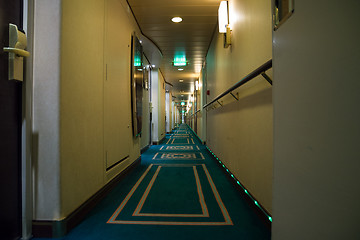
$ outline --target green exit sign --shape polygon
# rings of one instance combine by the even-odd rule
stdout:
[[[173,66],[179,67],[180,66],[186,66],[187,64],[186,57],[183,55],[176,55],[174,58],[173,62]]]

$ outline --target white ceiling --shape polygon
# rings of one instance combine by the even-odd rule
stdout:
[[[197,80],[209,46],[212,36],[217,24],[217,11],[221,0],[127,0],[140,27],[143,34],[158,46],[163,56],[160,65],[160,69],[164,76],[166,81],[173,85],[172,91],[178,102],[182,99],[187,100],[190,92],[190,84]],[[178,67],[171,66],[176,52],[185,54],[189,66],[183,67],[184,71],[177,71]],[[174,23],[170,20],[176,16],[179,16],[184,20],[180,23]],[[184,97],[181,97],[180,91],[184,91]],[[185,80],[180,84],[179,79]]]

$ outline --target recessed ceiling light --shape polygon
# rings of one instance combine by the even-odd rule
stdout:
[[[183,71],[185,69],[179,68],[178,71]]]
[[[180,17],[174,17],[170,20],[172,20],[172,22],[177,23],[182,22],[182,18]]]
[[[180,79],[179,82],[183,82],[185,80]]]

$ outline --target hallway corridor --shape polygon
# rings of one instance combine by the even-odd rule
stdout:
[[[170,239],[174,240],[181,239],[238,239],[247,240],[270,239],[270,231],[242,196],[239,191],[226,175],[222,168],[215,160],[206,148],[192,132],[187,125],[182,124],[164,139],[160,145],[154,145],[141,155],[141,163],[128,173],[104,200],[100,202],[81,224],[76,227],[62,239],[97,239],[122,239],[126,240],[135,239]]]
[[[79,240],[175,239],[304,240],[359,240],[360,183],[360,110],[359,51],[360,33],[360,1],[341,1],[281,0],[152,0],[0,0],[1,53],[0,77],[0,159],[1,193],[0,240],[74,239]]]

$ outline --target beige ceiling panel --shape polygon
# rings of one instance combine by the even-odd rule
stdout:
[[[190,24],[189,25],[200,23],[201,24],[216,24],[217,18],[216,16],[188,16],[183,18],[183,22],[179,23],[175,23],[171,22],[171,16],[177,16],[174,14],[170,14],[167,16],[158,15],[152,16],[147,15],[145,16],[138,16],[137,20],[141,27],[142,22],[143,23],[147,23],[147,24],[151,23],[158,24],[164,24],[168,23],[174,26],[183,24],[184,25]]]
[[[187,16],[217,16],[218,6],[196,5],[190,7],[185,5],[181,6],[171,6],[167,5],[161,6],[156,6],[152,5],[148,6],[147,5],[143,5],[141,6],[133,7],[132,9],[135,14],[141,16],[153,16],[155,12],[157,15],[168,16],[179,16],[183,18],[185,21]],[[172,14],[174,15],[170,15],[170,13]]]
[[[211,37],[212,35],[212,31],[204,30],[205,29],[200,29],[193,31],[188,29],[182,30],[184,31],[179,31],[176,29],[169,29],[171,30],[164,31],[144,31],[144,33],[146,32],[147,35],[154,37],[168,37],[170,33],[171,35],[172,33],[172,37],[176,39],[177,37],[181,36],[185,33],[188,33],[192,35],[193,36],[204,36]]]
[[[180,41],[186,43],[193,43],[191,42],[198,43],[209,43],[209,42],[206,37],[207,36],[190,36],[182,35],[184,36],[176,37],[172,38],[168,36],[164,37],[156,37],[152,38],[153,41],[159,44],[168,42],[168,41],[172,39],[174,41]],[[151,36],[150,37],[151,39]]]
[[[205,23],[184,24],[180,24],[164,23],[155,25],[150,23],[143,23],[142,26],[142,30],[153,31],[167,31],[175,28],[179,30],[186,30],[186,29],[195,31],[198,30],[206,30],[211,31],[214,29],[214,25],[213,24]]]
[[[133,7],[144,5],[150,5],[154,6],[157,5],[164,6],[168,5],[175,6],[181,6],[188,5],[186,6],[201,5],[210,5],[208,6],[214,5],[219,6],[220,0],[173,0],[169,1],[159,0],[150,0],[152,1],[144,0],[128,0],[128,1],[132,8]]]

